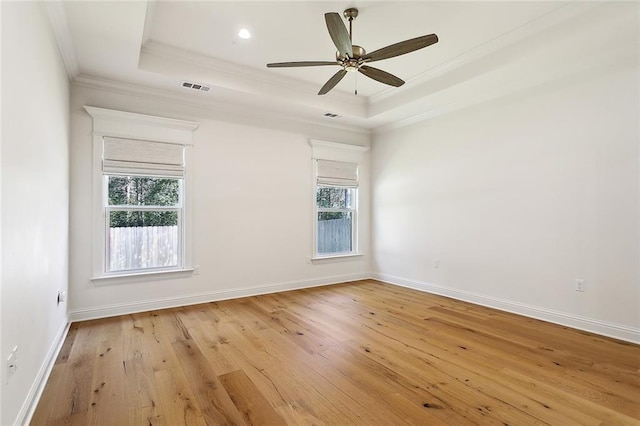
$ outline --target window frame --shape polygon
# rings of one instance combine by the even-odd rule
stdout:
[[[323,258],[340,257],[351,256],[359,253],[358,246],[358,220],[359,192],[358,187],[349,187],[336,185],[318,184],[317,181],[314,183],[315,189],[314,193],[315,209],[314,246],[314,258],[318,259]],[[318,215],[323,212],[352,213],[351,236],[351,251],[346,252],[318,253]],[[341,209],[339,208],[322,208],[318,207],[317,198],[318,189],[323,187],[328,188],[353,189],[354,193],[353,207]],[[316,165],[317,169],[317,161],[314,161]]]
[[[172,176],[150,175],[137,174],[135,175],[127,175],[111,173],[103,173],[103,196],[105,244],[104,245],[104,272],[105,276],[118,275],[127,275],[144,273],[163,272],[179,270],[184,269],[185,238],[184,225],[184,178]],[[114,211],[134,211],[147,212],[176,211],[178,218],[177,222],[178,230],[177,264],[175,266],[142,268],[135,269],[115,270],[113,271],[109,270],[110,260],[110,213]],[[143,205],[109,205],[109,189],[108,181],[110,176],[132,176],[146,178],[150,178],[173,179],[178,180],[178,185],[179,203],[174,206]]]
[[[363,165],[363,159],[364,153],[370,148],[361,146],[331,142],[312,139],[308,141],[312,148],[312,181],[313,223],[312,227],[313,233],[312,240],[311,261],[316,261],[346,258],[364,255],[360,250],[359,237],[359,217],[361,214],[361,194],[360,181],[357,187],[334,185],[318,184],[317,179],[317,170],[318,160],[324,160],[344,162],[358,165],[358,173],[360,176],[360,171]],[[318,253],[318,214],[320,210],[325,211],[353,211],[352,232],[352,250],[349,252],[331,253]],[[327,187],[350,188],[355,189],[355,205],[354,209],[319,209],[317,205],[317,192],[319,187]]]
[[[92,281],[97,285],[127,282],[137,277],[143,280],[152,279],[159,274],[189,274],[193,273],[192,250],[192,233],[191,216],[192,192],[191,162],[193,143],[193,134],[200,124],[196,122],[180,120],[85,106],[84,108],[93,119],[92,146],[93,150],[92,163],[92,261]],[[109,224],[107,212],[113,210],[108,204],[108,176],[123,175],[116,173],[104,173],[102,164],[103,140],[106,137],[129,139],[184,145],[184,173],[182,177],[170,176],[165,177],[181,180],[181,212],[178,219],[182,221],[182,235],[179,235],[179,244],[178,267],[149,268],[108,272],[108,258]],[[144,208],[157,207],[164,211],[174,208],[166,206],[144,206]],[[136,176],[157,178],[164,176],[158,175],[135,174]],[[135,206],[125,206],[130,208]]]

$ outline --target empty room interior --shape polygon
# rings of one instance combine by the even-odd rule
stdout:
[[[202,1],[1,1],[1,20],[1,348],[0,425],[215,425],[219,424],[410,425],[638,425],[640,421],[640,4],[635,1]]]

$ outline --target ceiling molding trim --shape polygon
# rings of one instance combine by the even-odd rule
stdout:
[[[595,64],[589,60],[579,60],[571,62],[571,66],[563,69],[554,69],[550,72],[535,79],[520,80],[498,86],[500,87],[477,92],[475,96],[464,96],[444,102],[436,96],[424,99],[431,103],[427,107],[425,112],[387,123],[374,128],[372,134],[378,134],[408,126],[433,118],[485,103],[496,101],[512,96],[527,97],[534,93],[541,93],[545,87],[551,85],[557,87],[564,87],[579,76],[596,76],[612,72],[616,70],[637,67],[636,59],[627,55],[625,50],[618,51],[612,50],[606,55],[600,56],[601,63]],[[470,90],[464,93],[469,93],[474,90]]]
[[[72,39],[67,20],[63,2],[44,2],[43,5],[50,23],[63,61],[70,81],[73,81],[79,74],[79,68]]]
[[[248,117],[253,122],[285,125],[292,123],[305,127],[310,125],[370,136],[371,130],[367,128],[335,123],[327,123],[324,116],[320,116],[317,121],[291,114],[284,116],[280,114],[275,114],[263,108],[249,108],[245,105],[235,105],[225,101],[195,99],[189,95],[170,92],[166,90],[132,84],[81,74],[73,80],[72,84],[78,86],[121,94],[168,102],[198,109],[204,112],[217,114],[213,119],[228,121],[223,117],[231,117],[237,119],[231,121],[238,121],[251,125],[251,122],[247,122]],[[201,114],[206,117],[211,118],[210,114]]]
[[[151,37],[151,33],[155,16],[156,6],[157,5],[156,0],[148,0],[145,15],[142,39],[141,48],[149,41]]]
[[[466,106],[472,105],[476,102],[465,103],[464,104],[460,103],[436,108],[423,113],[412,116],[405,119],[399,120],[374,128],[372,134],[376,135],[385,133],[389,131],[395,130],[428,120],[428,119],[438,117],[462,108]]]
[[[206,68],[219,75],[221,74],[236,80],[241,79],[263,87],[267,85],[279,90],[284,89],[290,92],[297,92],[304,96],[313,95],[315,100],[317,96],[318,85],[304,81],[279,75],[268,71],[236,64],[223,60],[173,47],[169,45],[151,40],[141,49],[141,55],[150,55],[182,62]],[[339,91],[334,91],[325,99],[334,103],[347,104],[354,108],[366,111],[368,103],[366,97],[358,97]],[[211,84],[216,85],[212,80]]]
[[[534,35],[550,27],[587,11],[598,5],[598,1],[590,2],[585,2],[573,0],[561,6],[516,28],[474,48],[450,60],[407,80],[407,84],[399,88],[391,88],[370,97],[369,102],[370,107],[380,103],[388,99],[397,97],[400,99],[418,86],[437,77],[447,74],[453,70],[476,61],[485,56],[489,55]]]

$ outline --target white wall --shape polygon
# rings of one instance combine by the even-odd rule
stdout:
[[[457,297],[640,342],[639,211],[639,121],[638,5],[628,4],[618,9],[596,9],[553,31],[568,34],[540,52],[555,61],[533,64],[528,56],[520,57],[493,72],[508,86],[514,81],[530,79],[537,84],[510,96],[407,127],[373,136],[372,163],[374,270],[384,280]],[[588,65],[570,75],[540,83],[540,75],[535,75],[526,67],[551,68],[557,77],[567,68],[588,60]],[[578,56],[586,47],[577,45],[596,33],[602,48],[589,53],[589,58]],[[583,294],[574,290],[576,277],[585,280],[586,290]],[[590,33],[590,23],[595,22],[609,32]],[[619,38],[621,43],[606,43],[606,37]],[[434,260],[440,260],[440,268],[434,268]]]
[[[215,120],[216,113],[198,107],[73,85],[71,92],[71,203],[70,306],[72,320],[238,296],[367,277],[370,270],[368,156],[362,171],[362,202],[365,207],[360,221],[361,243],[365,256],[346,260],[311,264],[306,262],[312,251],[313,200],[310,138],[363,145],[369,145],[369,134],[316,127],[298,123],[261,123],[241,124],[249,118],[224,117],[237,123]],[[111,284],[91,280],[91,164],[92,122],[82,105],[87,105],[200,122],[200,128],[194,133],[193,164],[193,262],[200,265],[200,275],[170,279],[158,278],[129,280],[125,283]]]
[[[68,170],[69,86],[67,76],[47,19],[41,5],[33,2],[2,2],[2,155],[1,159],[2,233],[2,329],[0,354],[2,358],[2,409],[1,424],[6,425],[22,422],[30,409],[28,405],[33,399],[66,328],[66,304],[56,305],[57,291],[68,289],[68,225],[69,179]],[[16,344],[18,348],[18,369],[6,385],[6,358]]]

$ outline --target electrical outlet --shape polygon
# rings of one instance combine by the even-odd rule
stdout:
[[[200,265],[194,265],[193,272],[194,275],[200,275]]]
[[[440,264],[440,260],[438,259],[434,259],[433,263],[433,267],[437,269],[438,267],[439,269]]]
[[[66,298],[66,296],[65,292],[60,290],[57,295],[57,303],[58,305],[61,303],[65,302]]]
[[[575,288],[576,291],[580,292],[584,292],[585,290],[585,286],[584,279],[576,279]]]

